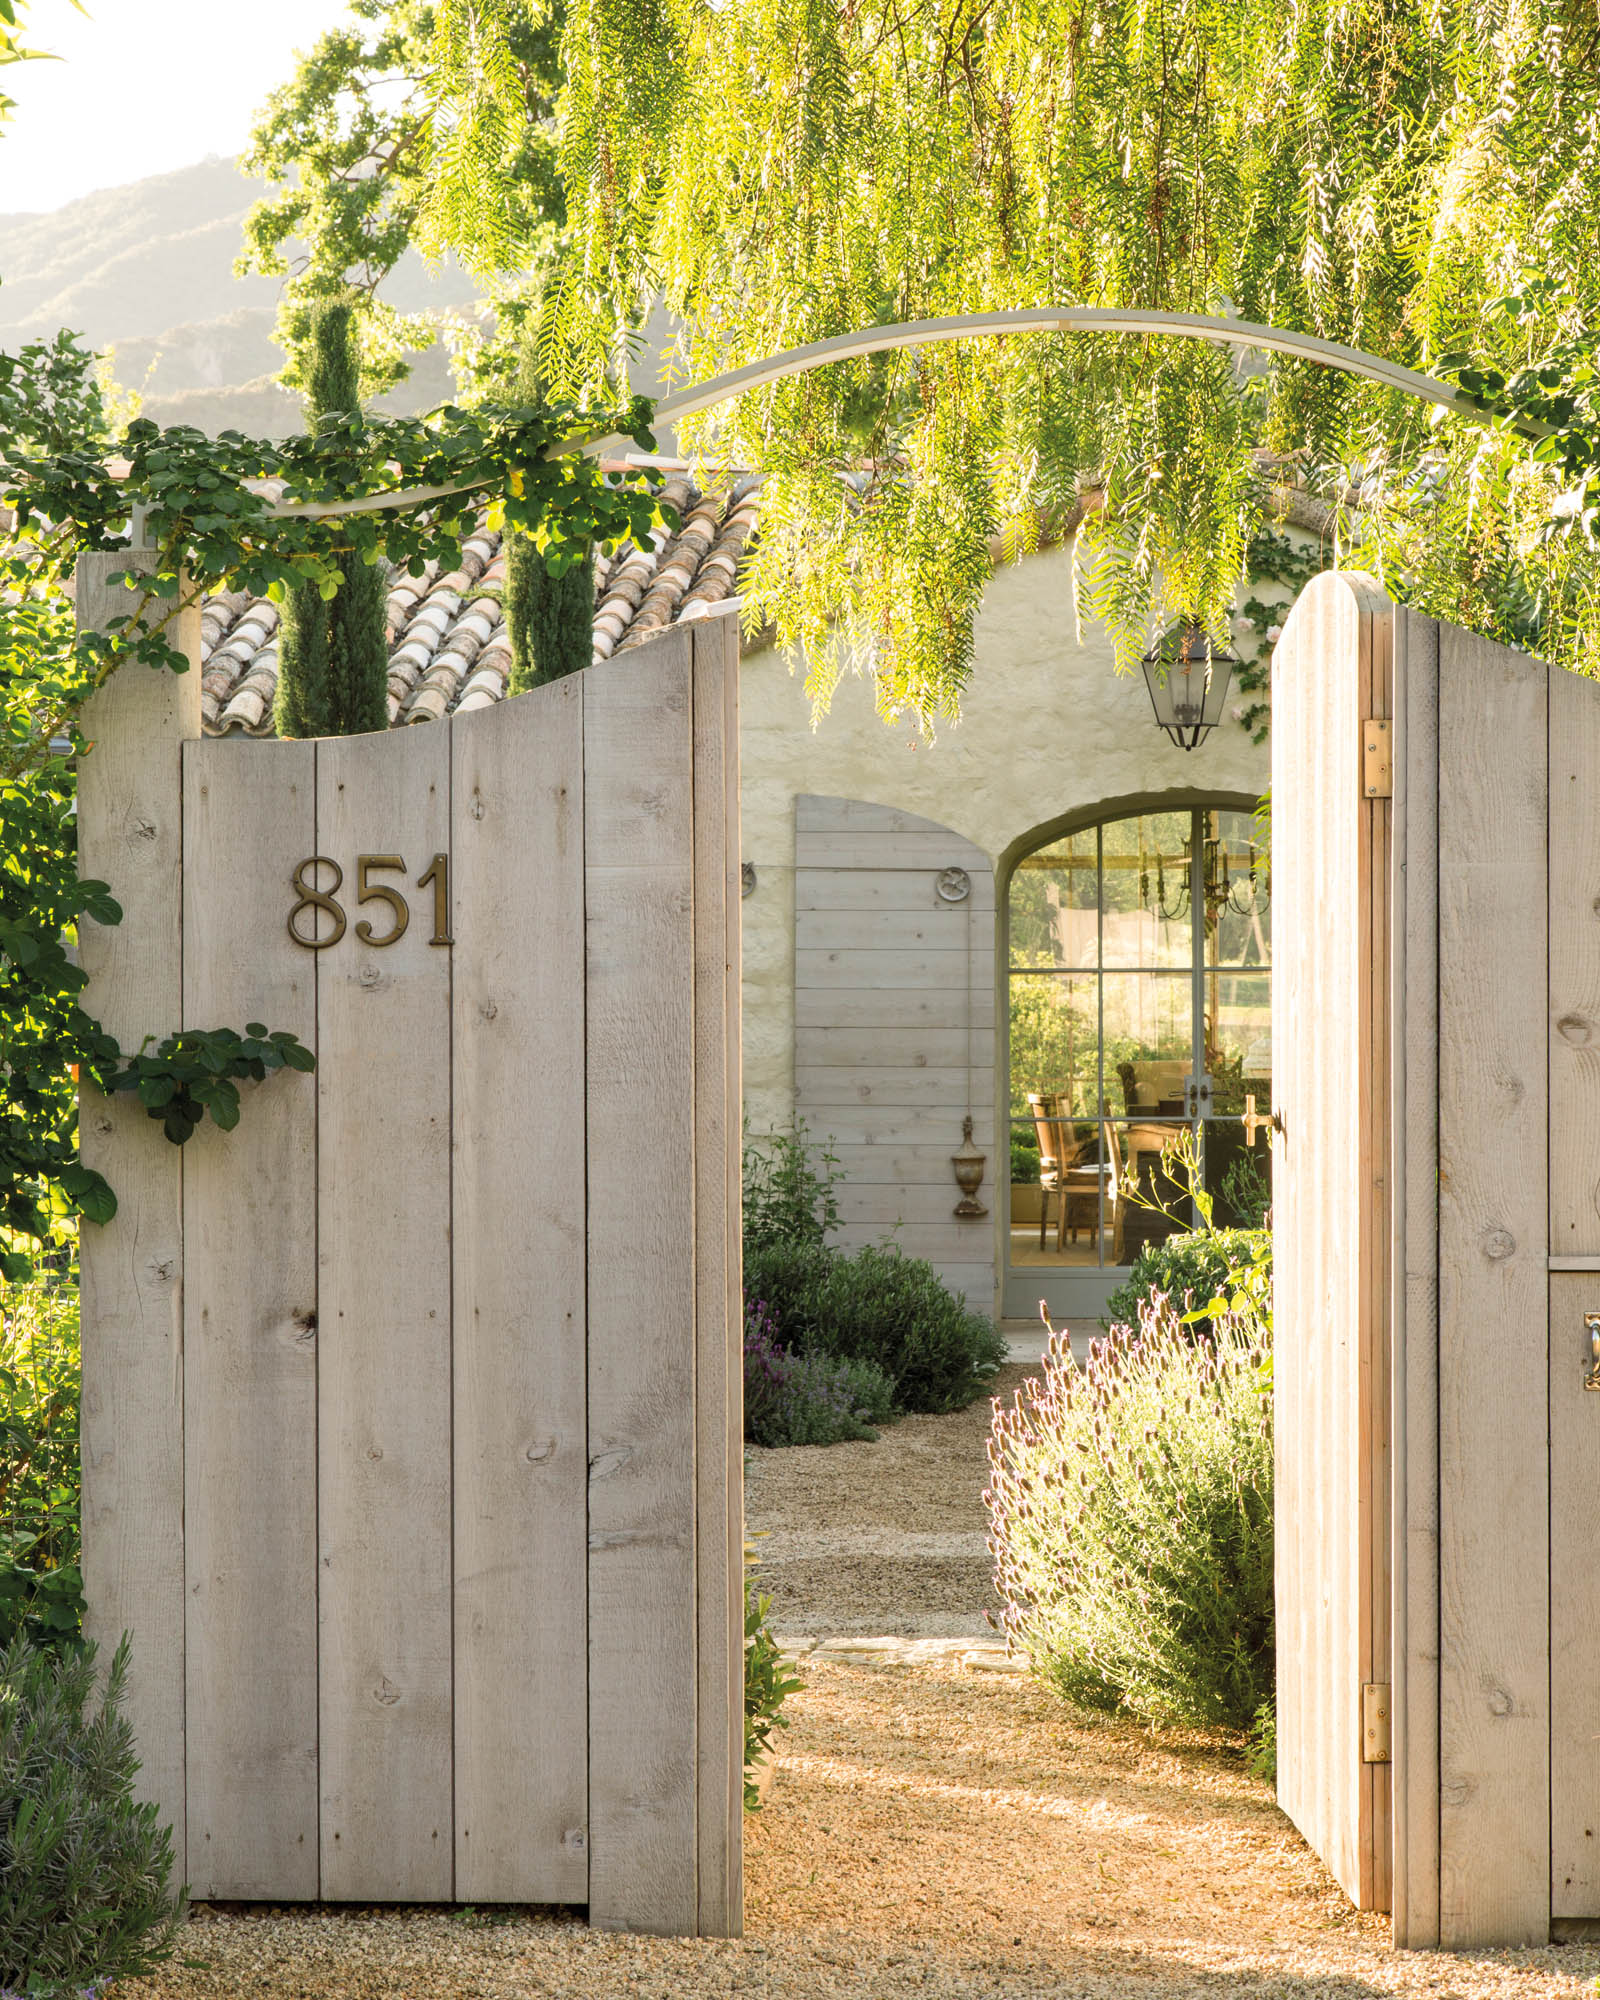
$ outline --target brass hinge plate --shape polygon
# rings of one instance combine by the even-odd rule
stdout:
[[[1362,1761],[1371,1765],[1391,1762],[1391,1689],[1389,1684],[1370,1684],[1362,1684]]]
[[[1386,719],[1368,719],[1363,724],[1363,795],[1369,799],[1390,798],[1393,794],[1392,723]]]

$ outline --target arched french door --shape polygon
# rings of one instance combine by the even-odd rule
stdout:
[[[1189,1132],[1218,1225],[1254,1223],[1269,1202],[1269,1147],[1242,1122],[1248,1097],[1266,1114],[1270,1104],[1271,873],[1266,833],[1243,800],[1130,808],[1050,836],[1015,862],[1006,895],[1006,1073],[1011,1149],[1005,1288],[1006,1316],[1033,1316],[1043,1298],[1056,1316],[1096,1316],[1145,1243],[1193,1225],[1189,1188],[1163,1168],[1163,1148]]]

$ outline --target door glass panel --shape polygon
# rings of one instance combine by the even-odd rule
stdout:
[[[1109,823],[1103,828],[1104,965],[1108,968],[1188,969],[1192,962],[1191,919],[1191,842],[1193,815],[1188,812],[1143,815]]]
[[[1184,1109],[1184,1081],[1193,1069],[1193,995],[1191,974],[1185,972],[1107,974],[1103,978],[1103,1025],[1106,1093],[1113,1114],[1152,1117],[1181,1115]]]
[[[1097,830],[1091,828],[1068,837],[1022,859],[1013,877],[1010,901],[1010,957],[1013,967],[1093,968],[1099,964]]]
[[[1194,1225],[1187,1182],[1168,1173],[1163,1150],[1191,1126],[1187,1084],[1200,1072],[1211,1077],[1213,1094],[1201,1129],[1204,1177],[1220,1225],[1253,1224],[1270,1199],[1268,1146],[1248,1139],[1239,1117],[1252,1094],[1263,1119],[1271,1112],[1270,875],[1266,843],[1250,812],[1217,808],[1126,816],[1052,842],[1020,863],[1010,884],[1010,1009],[1011,1267],[1127,1268],[1143,1247]]]
[[[1232,811],[1205,812],[1204,877],[1207,908],[1206,957],[1208,964],[1266,967],[1270,964],[1270,866],[1265,839],[1250,814]]]
[[[1011,1113],[1015,1118],[1031,1116],[1030,1097],[1045,1094],[1063,1096],[1068,1111],[1092,1117],[1096,1105],[1099,1068],[1099,982],[1095,976],[1013,972],[1010,982],[1010,1047]]]

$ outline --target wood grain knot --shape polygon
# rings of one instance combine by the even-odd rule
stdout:
[[[1512,1255],[1517,1248],[1515,1236],[1505,1228],[1495,1228],[1486,1232],[1482,1240],[1484,1254],[1492,1261],[1502,1261]]]
[[[1510,1692],[1503,1687],[1495,1685],[1489,1688],[1487,1702],[1490,1713],[1499,1718],[1509,1717],[1515,1713],[1515,1702]]]
[[[402,1699],[400,1690],[394,1686],[387,1676],[382,1676],[378,1687],[373,1690],[374,1700],[387,1707],[397,1704]]]
[[[1583,1016],[1576,1014],[1566,1014],[1557,1021],[1557,1031],[1570,1045],[1583,1046],[1590,1041],[1592,1034],[1592,1024]]]
[[[538,1463],[548,1460],[556,1451],[556,1441],[551,1438],[537,1441],[526,1449],[526,1457],[529,1462]]]

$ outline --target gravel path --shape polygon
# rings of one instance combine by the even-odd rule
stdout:
[[[982,1612],[993,1600],[983,1503],[990,1408],[987,1398],[953,1415],[908,1417],[883,1430],[878,1442],[748,1452],[745,1513],[760,1556],[760,1586],[772,1599],[771,1624],[780,1633],[806,1636],[893,1633],[916,1637],[978,1635],[989,1631]],[[994,1392],[1008,1399],[1028,1371],[1019,1365],[1001,1370]]]
[[[803,1692],[792,1700],[774,1787],[746,1834],[747,1936],[731,1942],[644,1939],[591,1933],[569,1913],[392,1911],[198,1912],[173,1969],[117,1990],[129,2000],[679,2000],[739,1995],[770,2000],[978,2000],[1367,2000],[1419,1994],[1451,2000],[1593,2000],[1600,1945],[1465,1956],[1392,1953],[1385,1920],[1356,1914],[1225,1736],[1162,1733],[1075,1713],[1028,1679],[993,1671],[992,1649],[942,1649],[937,1636],[981,1635],[990,1582],[981,1497],[988,1404],[951,1417],[906,1419],[875,1444],[752,1454],[747,1500],[779,1629],[804,1638]],[[845,1645],[842,1634],[924,1638],[908,1647]],[[996,1384],[1008,1396],[1025,1371],[1016,1368]]]
[[[1456,1957],[1390,1952],[1383,1920],[1357,1916],[1228,1744],[1200,1736],[1151,1737],[1131,1726],[1076,1716],[1031,1683],[928,1666],[870,1669],[809,1661],[775,1789],[747,1833],[747,1937],[737,1942],[654,1940],[592,1934],[570,1920],[526,1917],[488,1927],[448,1915],[374,1913],[202,1918],[184,1937],[184,1966],[118,1990],[128,2000],[579,2000],[845,1996],[850,2000],[1091,2000],[1375,2000],[1375,1996],[1429,1994],[1436,2000],[1575,2000],[1592,1992],[1600,1951],[1590,1947]]]

